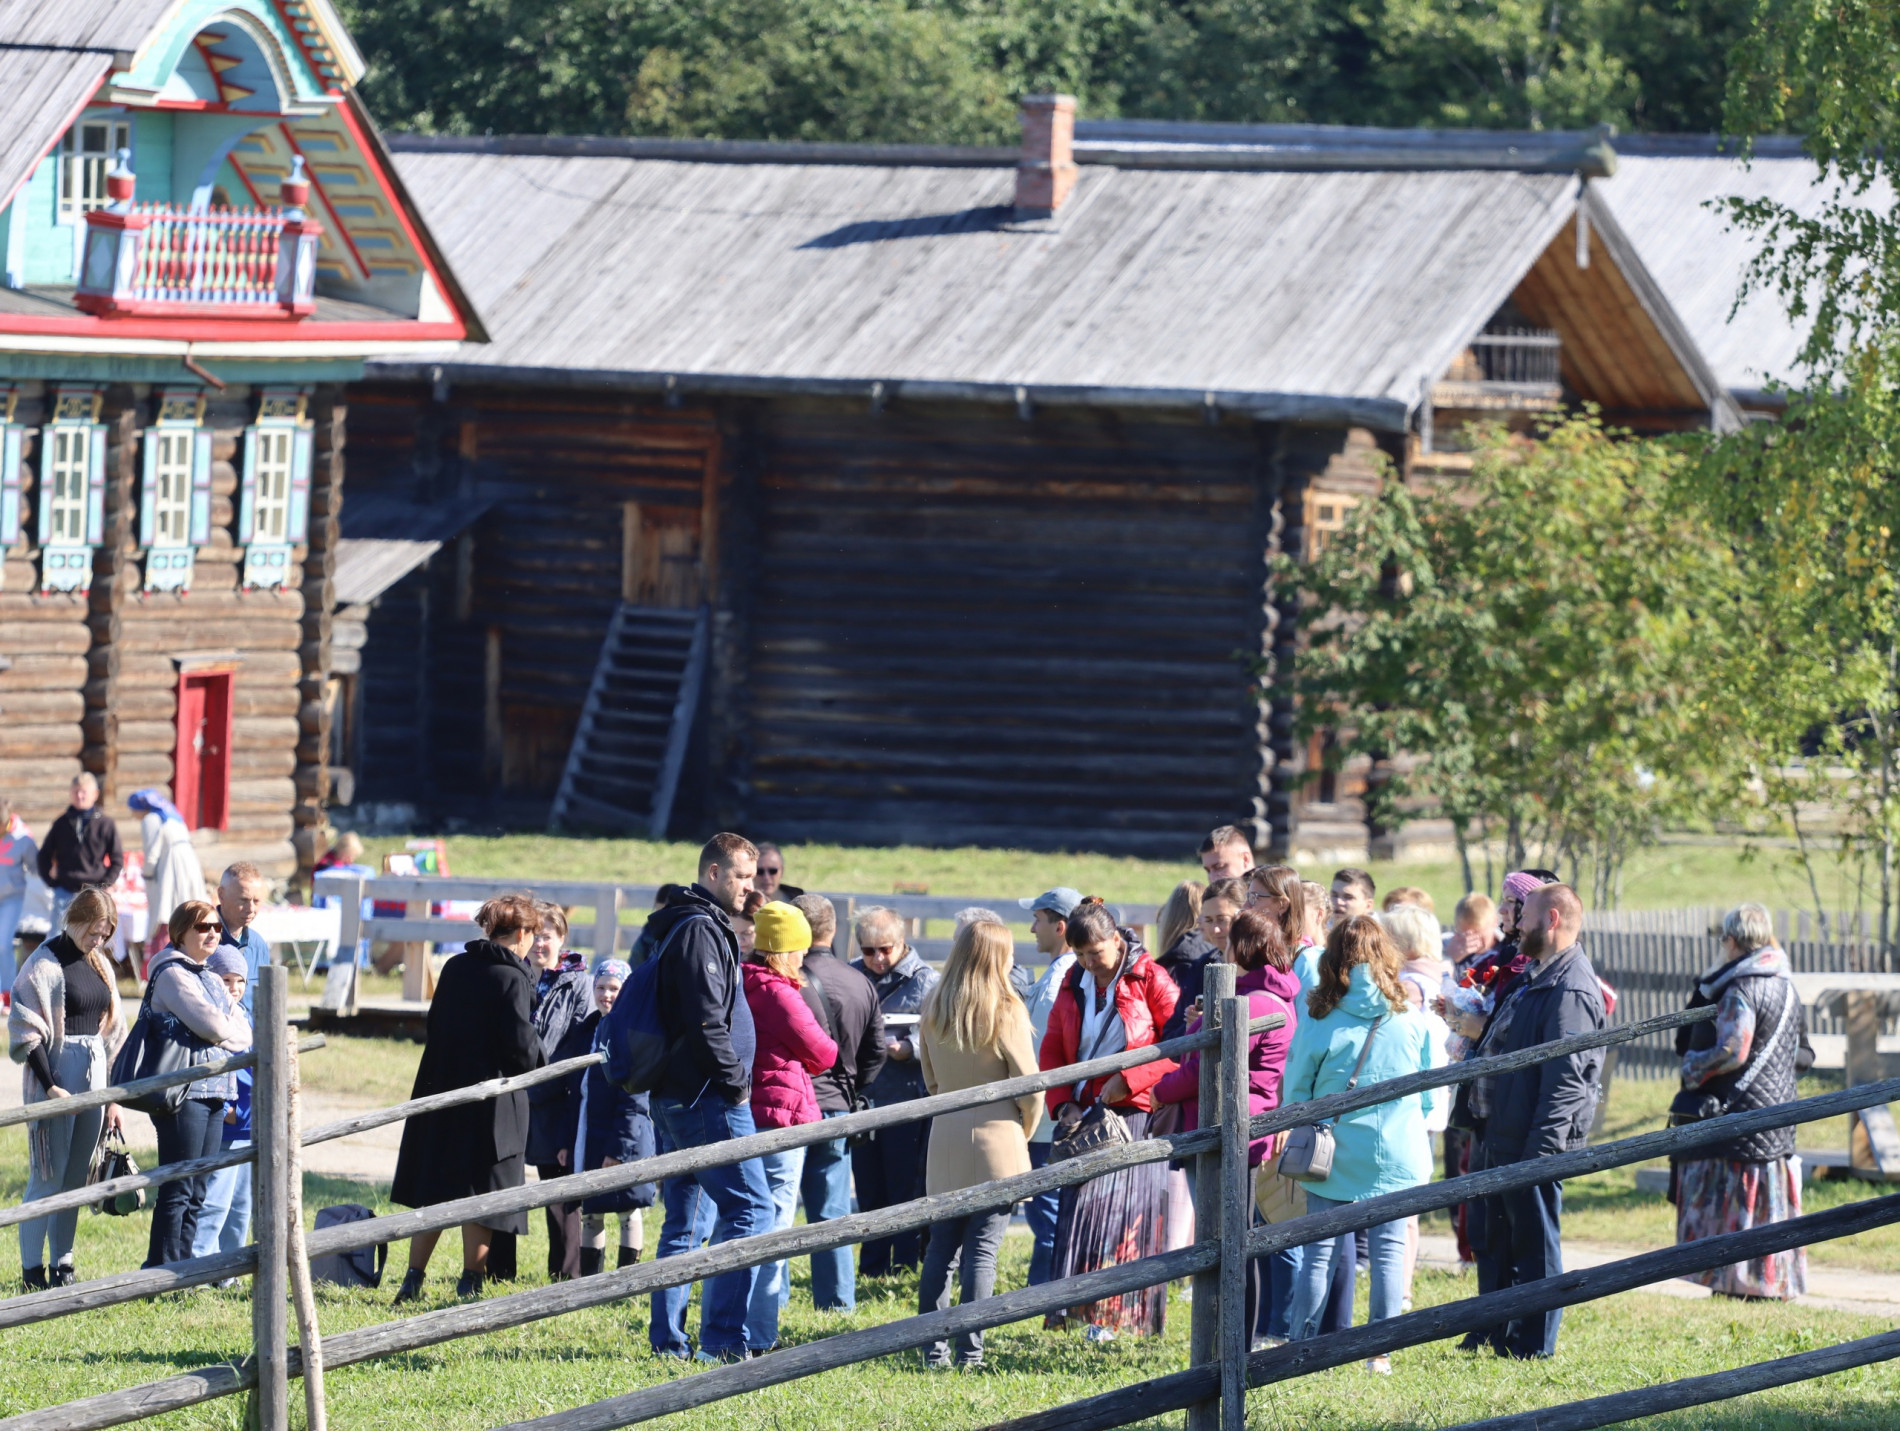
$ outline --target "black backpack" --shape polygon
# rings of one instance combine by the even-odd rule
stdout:
[[[315,1258],[310,1261],[311,1279],[345,1287],[374,1289],[380,1286],[388,1252],[386,1242]],[[359,1204],[344,1204],[320,1209],[315,1220],[315,1230],[367,1220],[375,1216],[371,1209]]]

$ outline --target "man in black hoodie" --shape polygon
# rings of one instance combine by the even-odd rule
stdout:
[[[669,1035],[668,1072],[651,1097],[651,1111],[661,1153],[747,1137],[756,1132],[749,1101],[756,1034],[743,991],[738,941],[729,919],[752,890],[758,851],[738,834],[720,833],[702,847],[697,882],[649,919],[646,933],[653,957],[660,960],[656,993],[661,1020]],[[712,1244],[771,1230],[775,1216],[759,1159],[664,1180],[665,1217],[656,1255],[666,1257],[694,1250],[703,1201],[709,1198],[716,1211]],[[745,1316],[760,1269],[754,1267],[709,1278],[703,1288],[698,1360],[746,1360]],[[690,1286],[657,1290],[652,1296],[649,1337],[654,1353],[686,1360],[691,1354],[685,1324]]]
[[[99,783],[91,772],[82,772],[72,781],[69,808],[54,822],[39,849],[37,863],[40,876],[53,892],[52,927],[60,930],[66,907],[81,889],[92,886],[110,889],[124,869],[124,854],[115,821],[98,809]]]
[[[817,895],[800,895],[793,901],[811,924],[814,943],[804,958],[803,971],[824,1010],[824,1026],[840,1048],[834,1068],[812,1077],[819,1107],[824,1119],[841,1117],[864,1104],[863,1093],[877,1077],[886,1060],[884,1031],[877,991],[867,977],[836,956],[833,946],[836,933],[836,912],[829,900]],[[808,1224],[843,1217],[851,1211],[851,1162],[847,1139],[839,1138],[808,1146],[800,1183]],[[817,1310],[852,1310],[855,1306],[855,1271],[852,1250],[849,1246],[811,1254],[811,1286],[814,1305]]]

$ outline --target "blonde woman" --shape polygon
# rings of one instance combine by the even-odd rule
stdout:
[[[15,1062],[23,1064],[23,1099],[28,1104],[93,1091],[108,1086],[113,1056],[124,1037],[125,1026],[115,981],[103,953],[117,926],[117,911],[109,892],[91,887],[78,892],[66,908],[64,931],[35,950],[12,984],[8,1051]],[[29,1133],[29,1177],[23,1201],[29,1202],[84,1185],[103,1129],[121,1129],[120,1110],[114,1105],[32,1123]],[[76,1281],[72,1249],[79,1210],[70,1209],[19,1224],[22,1282],[28,1291]]]
[[[1012,987],[1013,939],[1003,924],[980,919],[957,933],[940,981],[924,1000],[918,1035],[919,1066],[927,1089],[934,1095],[1037,1072],[1038,1065],[1028,1012]],[[936,1195],[1029,1172],[1028,1139],[1040,1122],[1043,1100],[1034,1093],[935,1118],[931,1125],[926,1172],[926,1195]],[[919,1289],[920,1313],[949,1308],[951,1263],[959,1262],[962,1303],[985,1299],[993,1294],[997,1256],[1011,1215],[1008,1208],[932,1223]],[[980,1366],[984,1355],[980,1331],[959,1335],[954,1362],[960,1369]],[[951,1347],[940,1339],[925,1352],[926,1366],[944,1369],[952,1364]]]

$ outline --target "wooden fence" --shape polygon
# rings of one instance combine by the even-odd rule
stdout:
[[[290,1378],[304,1376],[310,1426],[323,1426],[322,1371],[611,1303],[711,1276],[1013,1205],[1026,1197],[1161,1159],[1196,1157],[1199,1241],[1192,1246],[977,1302],[820,1339],[520,1424],[538,1431],[622,1427],[924,1344],[1189,1276],[1195,1279],[1187,1369],[1007,1423],[1010,1429],[1110,1427],[1184,1408],[1194,1431],[1241,1431],[1246,1389],[1685,1274],[1900,1221],[1900,1196],[1884,1197],[1448,1304],[1270,1351],[1249,1354],[1240,1279],[1249,1258],[1476,1198],[1700,1148],[1751,1131],[1827,1118],[1900,1096],[1898,1079],[1434,1183],[1271,1227],[1252,1227],[1248,1140],[1420,1091],[1523,1068],[1588,1048],[1626,1045],[1712,1015],[1712,1010],[1682,1011],[1493,1058],[1425,1072],[1246,1118],[1247,1035],[1278,1024],[1278,1016],[1251,1021],[1229,965],[1208,970],[1209,1029],[1156,1046],[844,1117],[303,1234],[296,1190],[303,1144],[563,1075],[594,1057],[420,1100],[299,1134],[295,1049],[285,1017],[287,974],[278,966],[260,970],[255,1089],[257,1242],[249,1248],[0,1301],[0,1327],[35,1323],[238,1274],[253,1276],[253,1350],[229,1363],[5,1418],[0,1431],[78,1431],[121,1424],[247,1391],[258,1431],[284,1431]],[[749,1238],[619,1270],[321,1337],[309,1291],[307,1259],[413,1236],[478,1217],[532,1209],[1068,1084],[1203,1049],[1200,1096],[1208,1127],[1099,1151],[1008,1180]],[[1538,1414],[1537,1426],[1594,1426],[1672,1406],[1693,1405],[1895,1354],[1888,1336],[1726,1374],[1647,1389],[1639,1403],[1614,1396]],[[203,1159],[84,1190],[89,1200],[194,1174]],[[38,1104],[7,1117],[12,1124],[64,1114],[68,1107]],[[296,1307],[299,1343],[289,1346],[285,1298]]]

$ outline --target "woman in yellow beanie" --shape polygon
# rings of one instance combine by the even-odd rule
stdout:
[[[753,1117],[759,1131],[818,1122],[821,1116],[811,1075],[833,1067],[839,1054],[836,1043],[819,1022],[803,997],[802,961],[813,940],[807,917],[793,905],[775,901],[763,904],[754,914],[755,938],[753,953],[742,967],[745,993],[757,1034],[750,1099]],[[769,1350],[777,1343],[779,1313],[790,1292],[785,1261],[760,1269],[746,1319],[746,1344],[755,1355]],[[806,1151],[801,1147],[761,1158],[775,1214],[773,1230],[791,1227]]]

